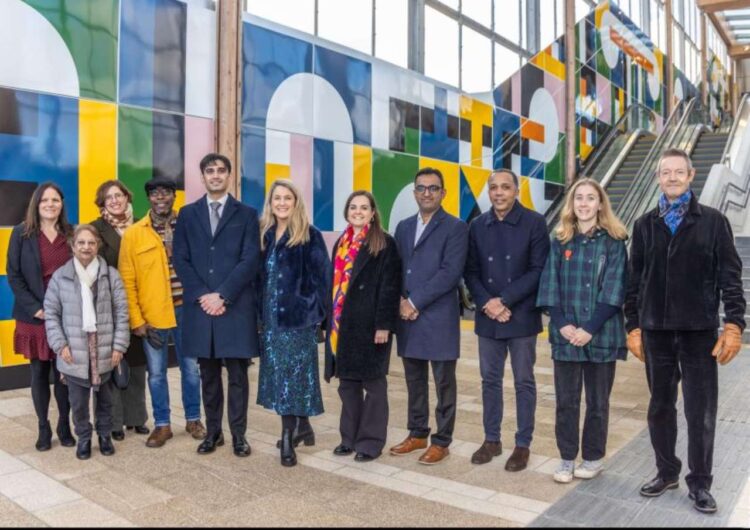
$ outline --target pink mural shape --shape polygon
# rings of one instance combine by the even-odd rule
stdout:
[[[512,96],[511,108],[512,112],[518,115],[521,115],[521,71],[514,74],[511,78]]]
[[[186,204],[193,202],[201,197],[206,192],[202,182],[199,165],[201,158],[214,150],[214,120],[210,119],[191,116],[185,116],[184,128],[185,134],[184,176],[185,182]],[[235,175],[238,175],[238,168],[233,168]]]
[[[312,216],[313,211],[313,137],[299,134],[290,134],[290,173],[291,179],[299,188],[308,211],[308,215]]]
[[[598,73],[597,72],[596,77],[597,105],[598,109],[598,118],[602,121],[612,126],[611,84],[609,80]]]
[[[565,116],[566,112],[565,103],[565,87],[564,82],[553,75],[546,72],[544,74],[544,86],[550,94],[554,101],[557,113],[559,126],[562,132],[564,132]]]

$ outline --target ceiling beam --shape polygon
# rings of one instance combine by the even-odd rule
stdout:
[[[719,11],[726,11],[750,7],[750,1],[746,0],[697,0],[697,5],[699,8],[707,13],[715,13]]]
[[[728,50],[735,44],[731,31],[728,25],[724,21],[719,19],[715,13],[711,12],[707,12],[707,15],[716,30],[718,34],[725,44]]]
[[[737,44],[728,49],[730,55],[732,59],[741,59],[750,58],[750,43],[746,44]]]

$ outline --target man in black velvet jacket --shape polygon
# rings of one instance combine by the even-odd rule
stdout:
[[[689,188],[695,174],[690,158],[683,150],[669,149],[662,154],[657,170],[661,194],[658,207],[638,218],[633,229],[625,307],[628,349],[645,364],[651,396],[648,413],[648,424],[658,472],[657,477],[643,486],[640,491],[642,496],[653,497],[678,487],[681,464],[675,453],[677,433],[677,384],[682,379],[684,406],[688,429],[688,463],[690,471],[686,479],[695,508],[703,513],[713,513],[718,508],[709,491],[712,483],[712,462],[718,398],[718,364],[730,362],[740,350],[746,304],[741,280],[742,264],[735,247],[730,223],[719,211],[700,204]],[[724,328],[717,341],[719,300],[724,302]]]

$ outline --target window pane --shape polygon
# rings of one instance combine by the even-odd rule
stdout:
[[[371,45],[372,25],[372,0],[318,0],[318,35],[321,37],[368,54],[372,53]]]
[[[314,33],[314,9],[315,5],[314,0],[248,0],[247,5],[248,12],[271,21],[312,34]]]
[[[375,53],[377,57],[406,68],[408,64],[408,3],[401,0],[375,0],[376,14],[376,38]]]
[[[441,3],[446,5],[457,11],[459,10],[459,0],[437,0]]]
[[[519,8],[519,0],[495,0],[495,32],[510,41],[516,44],[520,44],[520,35],[519,31],[521,14]]]
[[[640,0],[631,0],[631,12],[630,17],[633,22],[640,28],[642,28],[642,24],[640,4]]]
[[[499,44],[495,44],[495,85],[499,85],[513,74],[520,69],[519,57],[517,53]]]
[[[556,0],[556,26],[555,37],[557,38],[565,33],[565,0]]]
[[[555,15],[554,10],[542,8],[542,11],[540,15],[540,39],[541,49],[543,49],[553,42],[556,36],[555,33]],[[550,3],[554,0],[547,0],[547,3]]]
[[[430,77],[456,87],[458,86],[458,59],[459,55],[458,32],[458,23],[429,7],[425,7],[425,74]]]
[[[575,7],[576,21],[580,20],[592,10],[592,9],[588,3],[583,0],[575,0]]]
[[[462,0],[461,8],[463,14],[488,28],[491,28],[492,20],[492,0]],[[502,9],[502,4],[507,2],[499,2],[500,5],[496,5],[496,9]]]
[[[471,93],[487,92],[492,90],[492,59],[491,55],[492,49],[492,44],[490,40],[471,29],[464,26],[462,30],[462,65],[461,90]]]

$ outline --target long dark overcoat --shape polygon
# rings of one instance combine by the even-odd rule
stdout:
[[[401,296],[411,299],[419,312],[418,319],[411,321],[399,319],[397,330],[397,349],[399,355],[416,359],[440,361],[457,360],[460,353],[460,315],[458,293],[458,285],[464,269],[468,245],[468,227],[465,222],[447,213],[441,208],[433,216],[416,243],[415,238],[418,214],[401,221],[396,228],[395,238],[402,261],[402,275]]]
[[[392,339],[382,344],[375,344],[374,339],[376,330],[388,330],[395,333],[399,317],[399,305],[401,278],[401,263],[395,241],[391,236],[386,234],[386,246],[376,257],[371,254],[367,245],[362,246],[353,265],[352,272],[340,319],[338,345],[335,360],[329,342],[326,340],[326,354],[325,377],[327,381],[334,375],[340,378],[366,381],[386,376],[388,370]],[[332,316],[329,311],[327,336],[330,336]],[[334,246],[332,253],[332,262],[338,250],[340,239]]]
[[[260,261],[259,228],[257,211],[230,196],[225,204],[220,221],[212,237],[206,195],[200,199],[182,208],[179,214],[173,240],[173,264],[183,286],[183,313],[182,326],[183,354],[196,358],[210,358],[213,349],[216,358],[255,358],[259,353],[255,286]],[[226,300],[226,312],[220,316],[210,316],[203,311],[198,300],[202,295],[217,292]]]
[[[526,208],[517,201],[503,220],[499,220],[492,209],[473,219],[470,227],[469,248],[465,273],[465,282],[477,307],[475,314],[475,331],[477,335],[490,338],[503,339],[535,335],[542,331],[541,311],[536,307],[536,297],[540,279],[550,248],[546,224],[543,215]],[[483,313],[481,309],[491,299],[499,296],[511,310],[512,315],[510,321],[503,323],[493,320]]]

